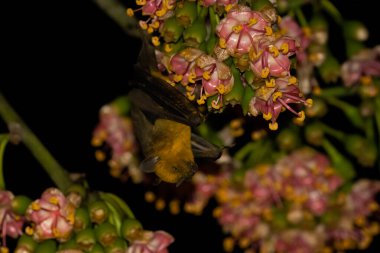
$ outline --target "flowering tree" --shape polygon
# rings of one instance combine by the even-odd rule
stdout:
[[[379,49],[366,43],[369,35],[365,24],[355,18],[346,18],[331,1],[176,1],[138,0],[134,3],[96,0],[96,4],[128,33],[124,36],[142,45],[131,59],[129,74],[123,88],[102,101],[91,115],[91,132],[87,131],[86,145],[93,145],[96,160],[91,156],[91,166],[98,167],[101,180],[91,176],[92,170],[64,169],[10,105],[4,96],[0,95],[0,115],[5,123],[0,140],[1,179],[0,206],[2,251],[27,252],[167,252],[171,250],[186,252],[186,245],[196,241],[196,231],[191,238],[179,239],[184,220],[203,220],[199,225],[199,235],[211,236],[206,225],[212,219],[223,234],[210,248],[233,252],[337,252],[368,249],[379,232],[379,205],[376,197],[380,189],[380,182],[370,176],[378,177],[380,140]],[[17,150],[25,144],[49,177],[49,183],[34,186],[36,192],[20,191],[14,183],[7,184],[6,172],[16,170],[6,158],[13,143]],[[150,226],[169,213],[162,228]],[[79,104],[85,115],[91,110],[84,105],[87,90]],[[106,188],[105,179],[115,186]],[[63,151],[67,156],[75,147]],[[143,197],[148,204],[139,202]],[[168,212],[156,213],[154,209]],[[75,146],[76,137],[70,145]]]

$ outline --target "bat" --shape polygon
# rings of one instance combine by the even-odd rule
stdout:
[[[137,139],[140,144],[144,158],[140,165],[141,170],[145,172],[154,172],[160,180],[170,183],[174,183],[178,186],[184,181],[191,178],[198,168],[195,159],[210,159],[215,160],[221,156],[221,149],[203,138],[194,133],[193,129],[204,121],[204,117],[196,106],[189,101],[185,96],[174,87],[164,80],[152,74],[152,70],[151,64],[145,65],[146,59],[153,60],[152,56],[147,58],[143,43],[139,58],[141,59],[135,66],[135,78],[130,83],[131,87],[128,96],[132,103],[131,116]]]

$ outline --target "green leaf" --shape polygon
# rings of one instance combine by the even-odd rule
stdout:
[[[244,115],[247,115],[249,106],[249,104],[251,100],[254,95],[254,90],[248,84],[245,88],[244,93],[241,104]]]
[[[244,87],[241,80],[239,70],[233,66],[232,65],[231,70],[232,74],[234,78],[234,85],[231,91],[224,96],[224,98],[227,103],[228,104],[232,104],[233,106],[237,104],[240,104],[244,93]]]
[[[8,142],[9,138],[9,134],[0,134],[0,189],[4,190],[5,189],[5,185],[3,169],[3,162],[5,149],[6,145]]]

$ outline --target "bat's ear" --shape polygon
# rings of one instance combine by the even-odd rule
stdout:
[[[155,171],[154,169],[156,164],[159,160],[159,157],[157,156],[153,157],[151,157],[147,158],[141,162],[140,167],[141,170],[146,173],[151,173]]]
[[[209,142],[203,138],[196,134],[192,133],[191,136],[191,146],[193,153],[196,158],[207,159],[216,160],[221,156],[223,148],[218,147],[215,145]]]
[[[155,52],[153,45],[151,45],[149,38],[145,33],[142,37],[142,44],[138,57],[137,62],[135,65],[135,69],[138,71],[143,71],[147,73],[158,72],[157,63]]]

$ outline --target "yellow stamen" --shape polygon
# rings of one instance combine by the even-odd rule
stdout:
[[[257,18],[251,18],[249,21],[248,26],[252,26],[256,24],[258,22]]]
[[[173,79],[175,82],[179,82],[182,81],[183,77],[183,76],[179,74],[175,74],[173,77]]]
[[[157,199],[157,200],[155,204],[155,208],[159,211],[162,211],[165,207],[166,205],[165,200],[161,198]]]
[[[371,202],[369,205],[369,210],[373,211],[377,211],[379,209],[379,205],[375,202]]]
[[[221,217],[222,213],[222,208],[220,207],[216,207],[213,211],[213,212],[212,214],[214,218],[218,218]]]
[[[271,112],[266,113],[268,114],[263,113],[263,118],[268,121],[268,120],[272,119],[272,115],[273,116]]]
[[[7,247],[3,246],[1,246],[0,251],[0,253],[9,253],[9,249]]]
[[[325,246],[322,250],[322,252],[320,253],[333,253],[333,251],[331,247],[329,247]]]
[[[267,79],[265,82],[267,88],[271,88],[275,87],[276,83],[275,84],[275,79],[272,78],[268,81]]]
[[[190,92],[186,92],[186,97],[191,101],[193,101],[195,99],[195,95]]]
[[[34,231],[34,229],[32,227],[28,226],[25,228],[25,233],[28,235],[33,235]]]
[[[173,48],[172,47],[170,44],[165,44],[164,49],[165,52],[167,53],[171,52]]]
[[[270,26],[266,26],[265,29],[266,32],[265,35],[269,36],[273,34],[273,31],[271,27]]]
[[[271,209],[267,208],[265,208],[263,212],[263,218],[269,221],[273,219],[273,214]]]
[[[224,94],[226,90],[225,91],[225,86],[223,84],[219,84],[216,88],[220,94]]]
[[[175,200],[177,199],[173,200],[169,203],[169,209],[171,214],[175,215],[179,214],[180,210],[180,205],[179,200]]]
[[[232,9],[234,5],[230,4],[229,4],[225,6],[225,11],[228,12]]]
[[[354,221],[357,226],[362,227],[367,223],[365,218],[364,216],[361,216],[357,217]]]
[[[139,21],[139,25],[141,29],[146,30],[148,27],[147,23],[144,21]]]
[[[302,122],[305,120],[305,115],[304,111],[300,111],[298,114],[298,118],[297,116],[296,120]]]
[[[370,76],[362,76],[360,79],[361,84],[365,85],[369,85],[372,84],[372,77]]]
[[[239,128],[237,129],[232,129],[231,134],[233,137],[239,137],[243,135],[244,134],[244,130],[243,128]]]
[[[277,130],[278,128],[278,123],[276,122],[272,123],[269,123],[269,129],[273,131]]]
[[[163,7],[163,8],[155,12],[155,13],[157,17],[161,17],[165,15],[167,12],[168,11],[166,7]]]
[[[266,67],[262,69],[261,74],[261,78],[267,78],[270,72],[270,71],[268,67]]]
[[[238,33],[244,28],[240,25],[237,25],[233,27],[233,31],[236,33]]]
[[[312,33],[311,29],[309,28],[311,27],[303,27],[302,29],[306,37],[310,37]]]
[[[97,161],[101,162],[105,160],[106,158],[106,156],[104,152],[100,150],[96,150],[95,153],[95,157]]]
[[[229,238],[225,238],[223,241],[223,247],[225,252],[232,252],[234,248],[235,243],[233,238],[231,237],[227,237]]]
[[[154,193],[150,191],[147,191],[144,196],[146,202],[151,203],[155,201],[156,197]]]
[[[226,40],[222,38],[220,38],[219,41],[219,46],[222,48],[226,48]]]
[[[244,237],[240,239],[239,242],[239,247],[243,249],[246,248],[248,248],[250,246],[251,242],[251,240],[249,238],[245,237]]]
[[[37,211],[41,209],[41,207],[39,203],[35,201],[36,202],[33,202],[31,206],[32,210]]]
[[[280,48],[280,49],[282,53],[283,54],[287,54],[289,51],[289,44],[287,43],[283,43]]]
[[[134,12],[133,9],[129,8],[128,8],[126,12],[127,16],[132,17],[134,16]]]
[[[281,91],[277,91],[273,93],[272,98],[273,102],[276,102],[277,99],[282,97],[282,92]]]
[[[171,6],[169,0],[164,0],[163,3],[164,6],[169,10],[173,9],[174,7],[173,3]]]
[[[240,128],[242,125],[242,120],[240,119],[234,119],[230,122],[229,126],[230,124],[230,128],[237,129],[235,128]]]
[[[294,76],[290,76],[288,79],[288,84],[291,85],[295,85],[298,81],[296,77]]]
[[[49,199],[49,201],[50,203],[56,205],[58,205],[59,202],[57,197],[53,196]]]
[[[308,107],[312,107],[313,105],[313,100],[311,98],[307,98],[309,99],[306,99],[306,104]]]
[[[319,95],[320,95],[322,91],[320,87],[319,86],[315,86],[312,91],[314,93],[312,94]]]
[[[155,36],[153,37],[152,38],[152,44],[155,46],[159,46],[160,44],[159,37]]]
[[[158,21],[156,21],[151,24],[152,28],[157,29],[159,28],[160,24],[160,22]]]
[[[220,109],[222,105],[218,103],[214,100],[212,102],[212,108],[217,109],[215,110],[219,110]]]
[[[282,20],[281,16],[277,15],[277,24],[280,24]]]
[[[201,105],[205,104],[205,100],[206,98],[207,97],[203,96],[201,97],[197,100],[197,102],[200,106]]]
[[[136,0],[136,4],[140,6],[145,5],[146,4],[146,0]]]
[[[191,72],[193,73],[190,73],[188,77],[188,81],[191,83],[195,83],[195,80],[194,80],[196,77],[195,73]]]
[[[208,71],[204,71],[202,75],[202,77],[206,80],[210,80],[211,77],[209,72]]]
[[[147,30],[147,33],[150,34],[154,32],[154,30],[150,25]]]
[[[269,48],[269,52],[272,53],[273,57],[277,57],[279,55],[279,51],[276,46],[272,45],[270,45]]]

